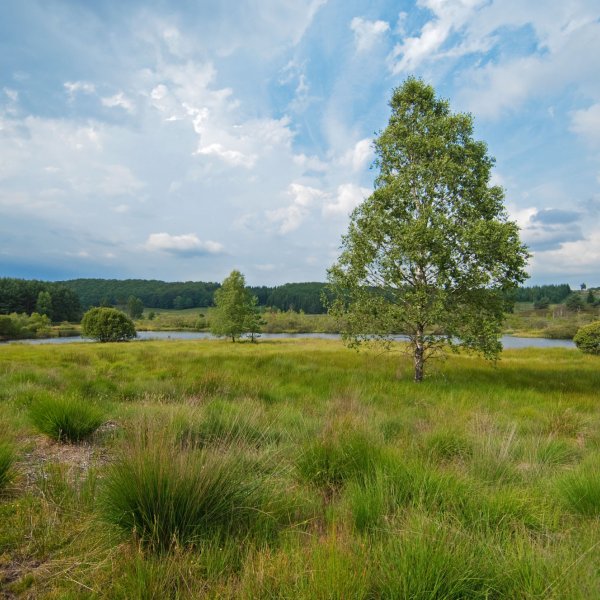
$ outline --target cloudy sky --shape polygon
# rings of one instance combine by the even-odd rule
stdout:
[[[600,4],[595,0],[226,0],[141,1],[3,0],[0,10],[0,275],[52,279],[80,277],[138,277],[171,280],[222,280],[234,267],[243,270],[250,284],[275,284],[290,281],[324,280],[348,223],[348,214],[373,189],[371,138],[388,123],[390,91],[412,73],[431,83],[455,110],[473,112],[477,137],[486,141],[497,163],[493,180],[505,187],[507,206],[535,256],[530,265],[531,283],[557,282],[600,284]]]

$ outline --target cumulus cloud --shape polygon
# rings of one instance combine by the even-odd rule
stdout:
[[[570,130],[593,144],[600,144],[600,102],[585,109],[573,111],[571,114],[571,123]]]
[[[73,99],[77,93],[80,93],[90,95],[96,93],[96,88],[94,84],[89,82],[83,81],[79,81],[71,82],[69,81],[64,83],[64,88],[65,88],[70,99]]]
[[[361,187],[350,183],[346,183],[339,186],[334,200],[324,205],[322,213],[326,216],[344,216],[348,215],[366,198],[370,195],[371,191],[367,188]]]
[[[299,227],[308,215],[311,207],[316,200],[326,198],[327,194],[319,189],[297,183],[291,183],[286,194],[292,198],[292,202],[287,206],[265,212],[268,220],[279,225],[279,233],[285,234],[295,230]]]
[[[210,254],[217,254],[222,253],[224,249],[222,244],[210,240],[204,241],[200,240],[197,235],[192,233],[179,235],[172,235],[164,232],[150,234],[145,244],[145,249],[151,251],[161,251],[180,256],[196,256]]]
[[[120,92],[112,96],[101,98],[101,102],[103,106],[107,107],[112,108],[118,107],[123,109],[129,113],[135,112],[135,105],[133,101],[129,98],[122,92]]]
[[[364,169],[372,160],[374,156],[373,145],[373,140],[369,138],[365,138],[360,140],[347,152],[343,155],[341,161],[343,165],[351,167],[354,172],[358,172]]]
[[[562,249],[567,243],[580,241],[585,239],[582,227],[584,216],[583,212],[560,209],[538,209],[532,208],[522,211],[521,220],[521,237],[531,250],[535,252],[544,252]]]
[[[351,22],[350,27],[354,34],[356,48],[358,52],[362,52],[369,51],[381,38],[390,28],[389,23],[382,20],[370,21],[361,17],[354,17]]]
[[[417,0],[417,6],[433,13],[434,18],[426,22],[417,36],[405,37],[402,42],[395,46],[391,55],[391,69],[394,74],[413,71],[426,61],[435,56],[452,33],[461,29],[476,10],[484,4],[484,0]],[[463,53],[469,52],[468,46],[464,46]],[[460,53],[456,49],[454,53]]]
[[[199,147],[195,153],[196,155],[215,156],[227,163],[234,166],[242,166],[246,168],[252,168],[256,162],[257,156],[253,155],[248,156],[237,150],[227,149],[217,142],[209,145]]]

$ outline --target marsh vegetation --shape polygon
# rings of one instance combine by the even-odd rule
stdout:
[[[0,506],[0,580],[7,593],[26,598],[592,598],[599,588],[600,416],[597,400],[600,378],[597,357],[563,349],[506,351],[496,367],[464,353],[435,364],[430,377],[417,387],[411,382],[411,362],[401,354],[354,353],[333,340],[279,340],[234,344],[220,341],[114,344],[76,344],[63,347],[3,346],[0,350],[0,460],[3,478]],[[74,438],[40,427],[37,412],[72,421],[84,405],[90,409],[90,427]]]

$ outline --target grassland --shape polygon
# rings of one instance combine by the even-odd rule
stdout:
[[[0,346],[0,470],[0,485],[0,593],[16,598],[411,598],[594,598],[600,596],[600,422],[598,359],[565,349],[507,351],[495,367],[471,356],[455,356],[434,366],[423,385],[412,384],[409,360],[401,354],[356,353],[331,340],[281,340],[234,344],[219,341],[74,344],[66,347]],[[71,416],[70,427],[86,432],[84,441],[69,443],[54,429],[39,428],[40,415],[49,414],[58,423],[61,411]],[[88,430],[90,421],[104,422],[93,434]]]

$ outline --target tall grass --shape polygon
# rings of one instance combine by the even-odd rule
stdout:
[[[584,516],[592,517],[600,515],[600,460],[595,456],[593,460],[589,460],[585,463],[575,470],[563,476],[557,483],[557,490],[562,500],[569,509]]]
[[[210,538],[256,533],[261,529],[269,528],[274,517],[269,508],[274,506],[272,491],[249,468],[248,461],[236,450],[180,449],[168,439],[151,436],[147,440],[134,442],[106,474],[101,502],[105,517],[111,522],[137,537],[142,543],[155,550],[163,551],[182,546],[197,545]]]
[[[217,342],[145,342],[107,349],[79,343],[65,348],[0,346],[0,421],[24,450],[18,494],[0,500],[0,554],[17,557],[5,588],[17,597],[196,598],[536,598],[594,599],[600,586],[600,531],[597,457],[600,451],[599,371],[597,358],[564,349],[508,351],[494,368],[473,356],[451,355],[421,387],[401,375],[411,367],[401,354],[349,353],[338,342],[262,340],[258,345]],[[91,397],[93,407],[111,399],[110,413],[118,434],[96,437],[94,445],[56,445],[30,433],[29,408],[44,399]]]
[[[12,480],[14,476],[14,466],[16,459],[14,447],[9,443],[5,441],[0,441],[0,493],[2,493]]]
[[[104,412],[98,407],[76,396],[64,396],[60,397],[47,396],[34,400],[29,407],[29,417],[34,426],[41,432],[58,441],[73,442],[79,442],[88,438],[101,426],[105,419]]]

